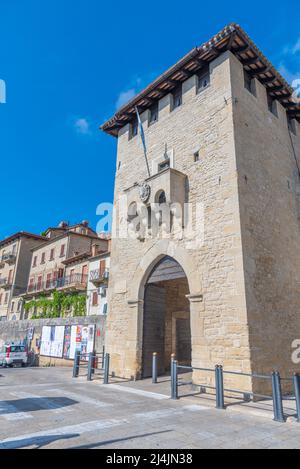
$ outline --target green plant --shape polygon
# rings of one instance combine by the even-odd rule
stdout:
[[[38,298],[25,303],[24,308],[26,312],[34,310],[34,312],[31,319],[52,318],[63,317],[70,313],[74,316],[84,316],[86,313],[86,295],[75,293],[68,294],[63,292],[54,291],[51,299],[44,296],[41,296]]]

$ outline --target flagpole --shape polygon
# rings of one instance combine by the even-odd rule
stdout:
[[[137,118],[139,126],[141,139],[142,142],[144,155],[147,169],[148,175],[149,178],[151,175],[148,161],[147,154],[147,150],[146,146],[145,139],[144,131],[140,116],[138,110],[137,106],[135,106],[135,110],[137,115]]]

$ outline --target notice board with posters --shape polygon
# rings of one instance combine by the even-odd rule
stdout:
[[[64,358],[69,359],[74,359],[76,350],[84,354],[87,354],[93,351],[94,347],[95,329],[95,325],[74,325],[72,326],[66,326],[65,331],[64,356]],[[87,356],[82,359],[88,360]]]
[[[65,326],[43,326],[41,340],[40,355],[59,358],[63,358],[64,337],[65,333]]]

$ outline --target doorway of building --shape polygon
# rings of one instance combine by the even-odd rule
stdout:
[[[181,266],[173,258],[166,256],[157,263],[150,275],[145,286],[144,301],[143,334],[142,367],[142,374],[143,378],[150,377],[152,373],[152,355],[155,351],[158,355],[158,373],[161,375],[169,372],[171,355],[174,353],[179,363],[183,365],[191,365],[191,335],[189,299],[185,296],[189,294],[189,288],[187,278],[185,273]]]

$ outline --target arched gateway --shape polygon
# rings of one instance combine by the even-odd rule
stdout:
[[[183,269],[175,259],[169,256],[166,256],[159,260],[152,270],[146,282],[144,292],[143,330],[142,345],[142,377],[145,378],[151,375],[151,371],[152,355],[155,351],[158,355],[158,371],[161,375],[169,370],[170,357],[173,352],[180,364],[191,365],[191,337],[190,308],[189,301],[187,297],[189,293],[189,287],[186,275]]]

